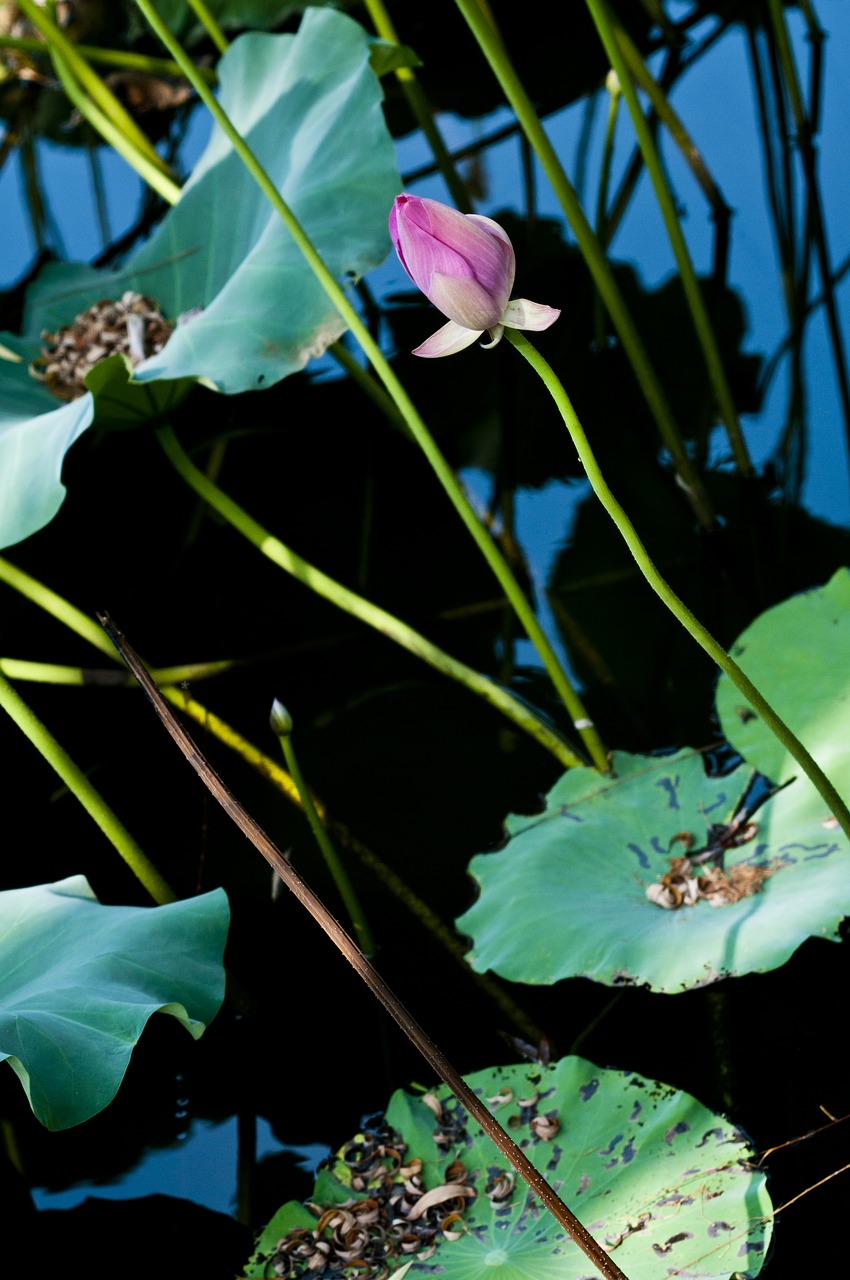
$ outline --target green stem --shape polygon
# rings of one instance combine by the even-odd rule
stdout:
[[[170,179],[174,176],[165,161],[159,156],[150,140],[134,121],[132,117],[63,32],[33,0],[19,0],[18,7],[42,35],[49,48],[52,57],[61,59],[71,76],[99,110],[103,117],[110,121],[115,131],[123,136],[127,144],[147,160],[150,165]]]
[[[471,206],[466,188],[459,176],[437,125],[426,96],[414,70],[409,67],[398,67],[394,73],[410,108],[411,112],[428,144],[455,204],[461,211],[470,212]],[[383,39],[396,45],[400,44],[395,28],[382,0],[363,0],[377,34]]]
[[[356,939],[365,956],[372,957],[376,951],[376,946],[359,899],[327,830],[319,815],[310,790],[302,773],[292,742],[292,725],[291,718],[276,701],[271,716],[271,727],[280,742],[288,770],[297,790],[300,803],[354,928]]]
[[[0,674],[0,705],[50,765],[112,844],[153,899],[159,904],[176,901],[176,895],[84,774],[4,677]]]
[[[170,204],[175,204],[180,194],[180,187],[159,166],[152,163],[146,154],[136,148],[119,128],[82,89],[61,56],[54,51],[53,64],[66,96],[80,114],[91,126],[139,175],[148,185]]]
[[[636,325],[629,312],[606,256],[586,217],[576,194],[500,39],[482,13],[477,0],[454,0],[476,39],[532,147],[574,234],[580,250],[601,296],[648,405],[656,421],[662,440],[672,459],[681,485],[700,523],[708,530],[714,527],[714,513],[700,477],[687,453],[661,384],[650,362]]]
[[[254,179],[281,218],[323,289],[351,330],[405,420],[412,435],[431,466],[444,490],[497,579],[533,645],[582,738],[595,767],[604,773],[608,768],[606,752],[593,723],[572,686],[530,604],[504,558],[476,515],[461,485],[388,362],[343,290],[325,264],[267,174],[206,85],[195,75],[195,68],[156,13],[149,0],[136,0],[137,5],[169,52],[175,58]]]
[[[568,768],[584,763],[559,735],[517,698],[488,678],[450,656],[400,620],[337,582],[297,555],[250,516],[194,465],[180,445],[172,428],[164,427],[157,430],[157,437],[167,457],[186,483],[245,538],[270,560],[317,594],[394,641],[439,671],[460,683],[498,709],[553,754]]]
[[[570,435],[594,492],[617,527],[643,575],[653,590],[694,639],[732,681],[747,701],[799,765],[815,787],[846,834],[850,837],[850,812],[833,785],[805,747],[776,713],[741,669],[673,591],[657,570],[626,513],[614,497],[601,472],[588,440],[562,385],[550,366],[522,333],[511,329],[505,331],[505,336],[538,374],[555,402]]]
[[[182,78],[182,72],[179,66],[171,60],[158,58],[126,50],[115,50],[80,44],[74,44],[77,53],[88,62],[137,71],[145,75]],[[47,50],[44,40],[33,37],[15,37],[0,34],[0,47],[43,56]],[[218,80],[213,69],[198,67],[197,73],[214,86]]]
[[[612,67],[617,75],[633,124],[642,156],[651,180],[677,265],[683,289],[714,393],[727,433],[738,470],[744,476],[752,476],[753,468],[741,431],[734,402],[704,298],[677,215],[675,204],[648,125],[639,102],[629,66],[619,42],[619,25],[612,16],[606,0],[585,0]]]
[[[222,29],[203,0],[188,0],[189,5],[205,30],[222,55],[228,49],[228,41]]]

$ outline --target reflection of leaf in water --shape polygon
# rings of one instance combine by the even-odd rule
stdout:
[[[647,887],[669,872],[672,845],[688,833],[702,846],[709,824],[730,820],[751,776],[745,765],[724,777],[707,777],[699,753],[685,751],[663,758],[613,754],[614,778],[602,778],[589,768],[570,770],[549,793],[543,813],[529,817],[510,815],[505,824],[511,840],[498,852],[475,855],[468,868],[481,887],[478,900],[455,924],[474,941],[467,960],[478,971],[491,970],[513,981],[546,984],[581,975],[611,985],[643,983],[658,991],[678,992],[729,976],[779,967],[809,935],[837,938],[838,923],[850,910],[850,859],[844,834],[831,828],[818,795],[796,781],[767,800],[755,813],[756,838],[725,851],[725,870],[741,865],[779,868],[782,872],[766,879],[759,893],[712,911],[703,903],[685,911],[660,911],[646,896]]]
[[[569,1057],[547,1067],[526,1064],[480,1070],[466,1078],[591,1232],[608,1249],[631,1280],[653,1280],[672,1269],[710,1279],[730,1276],[753,1277],[759,1273],[771,1232],[766,1177],[749,1163],[752,1152],[742,1132],[686,1094],[627,1072],[604,1070],[581,1058]],[[422,1184],[442,1198],[452,1174],[476,1193],[435,1226],[428,1259],[414,1254],[411,1276],[438,1273],[448,1280],[479,1280],[497,1267],[500,1280],[585,1280],[592,1269],[587,1259],[513,1172],[487,1137],[471,1121],[445,1085],[426,1100],[397,1090],[390,1102],[380,1141],[397,1132],[405,1146],[399,1155],[406,1170],[420,1168]],[[290,1237],[313,1249],[322,1212],[352,1198],[351,1142],[317,1180],[313,1215],[294,1203],[283,1207],[265,1230],[245,1276],[270,1276],[270,1256],[280,1237],[293,1226],[305,1234]],[[284,1273],[297,1280],[310,1274],[306,1261]],[[367,1185],[356,1193],[367,1203],[373,1189]],[[332,1218],[324,1214],[323,1235]],[[375,1142],[367,1133],[359,1142]]]

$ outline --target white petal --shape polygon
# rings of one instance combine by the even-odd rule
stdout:
[[[491,349],[497,345],[503,336],[503,326],[501,323],[489,329],[489,336],[491,340],[489,342],[480,344],[482,349]]]
[[[471,330],[452,321],[450,321],[414,350],[412,354],[425,357],[439,357],[453,354],[466,348],[479,338],[484,330]]]
[[[525,299],[514,299],[509,302],[502,318],[502,324],[512,328],[539,331],[545,330],[555,322],[561,314],[560,310]]]

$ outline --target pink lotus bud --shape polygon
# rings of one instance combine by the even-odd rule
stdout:
[[[418,355],[433,357],[451,354],[468,346],[488,330],[493,346],[502,337],[503,327],[543,330],[559,317],[559,311],[524,299],[509,300],[515,273],[515,256],[509,237],[495,221],[479,215],[467,215],[431,199],[402,194],[396,198],[389,219],[389,232],[401,263],[415,284],[450,320],[447,324],[413,352]]]

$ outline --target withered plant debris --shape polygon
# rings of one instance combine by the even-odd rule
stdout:
[[[159,352],[171,336],[174,326],[165,320],[153,300],[136,292],[126,291],[118,301],[102,300],[81,313],[68,325],[62,326],[54,333],[42,332],[42,354],[30,366],[31,373],[62,401],[72,401],[85,393],[85,376],[98,362],[117,353],[126,355],[133,366]]]
[[[350,1268],[360,1280],[385,1280],[405,1257],[423,1261],[433,1254],[439,1239],[456,1240],[462,1231],[464,1205],[477,1193],[466,1184],[468,1175],[464,1165],[456,1159],[448,1167],[444,1184],[426,1191],[423,1184],[421,1159],[404,1160],[405,1146],[398,1131],[385,1126],[347,1144],[340,1157],[355,1195],[343,1202],[326,1206],[308,1202],[308,1209],[318,1217],[315,1229],[295,1228],[279,1241],[271,1261],[274,1274],[295,1280],[312,1275],[334,1276]]]
[[[660,881],[646,886],[646,897],[657,906],[670,910],[696,905],[700,900],[704,900],[714,907],[729,905],[760,891],[765,880],[780,870],[779,864],[737,864],[726,870],[719,866],[700,866],[687,856],[670,858],[670,870],[662,876]]]

